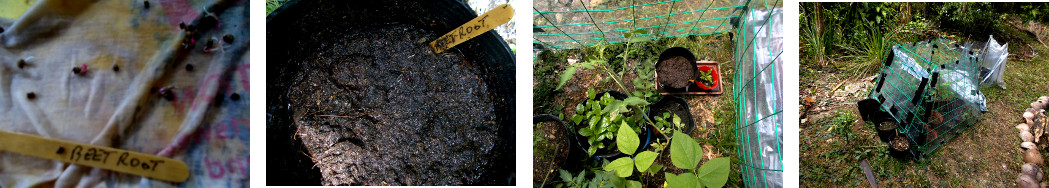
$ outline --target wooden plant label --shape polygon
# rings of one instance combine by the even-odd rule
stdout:
[[[498,26],[506,23],[513,17],[514,9],[508,4],[503,4],[466,23],[452,31],[431,42],[429,45],[434,49],[435,53],[440,53],[465,41],[480,35]]]
[[[30,135],[0,131],[0,151],[8,151],[47,159],[63,161],[69,163],[110,170],[125,173],[142,176],[159,180],[174,182],[183,182],[189,177],[189,168],[184,162],[168,158],[112,148],[46,138]]]

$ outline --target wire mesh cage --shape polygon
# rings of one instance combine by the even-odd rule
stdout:
[[[730,20],[738,17],[743,7],[736,2],[721,0],[704,1],[682,0],[631,0],[609,1],[596,0],[586,1],[573,1],[547,0],[545,1],[534,1],[534,43],[548,50],[572,49],[602,44],[610,44],[627,42],[623,34],[637,30],[647,30],[647,34],[640,35],[649,38],[662,38],[684,36],[709,35],[727,32],[732,28]]]
[[[890,49],[891,53],[885,60],[875,86],[868,95],[868,100],[876,102],[878,113],[863,112],[865,118],[878,124],[884,121],[892,121],[898,125],[891,137],[903,137],[907,139],[908,152],[917,160],[933,152],[942,145],[979,121],[981,114],[980,106],[984,103],[984,96],[979,90],[980,65],[978,56],[969,45],[963,46],[948,40],[940,39],[904,44],[896,44]],[[861,102],[860,108],[864,108]]]
[[[747,3],[748,8],[739,21],[736,31],[740,36],[735,43],[734,58],[736,71],[733,77],[733,97],[736,102],[737,118],[736,122],[737,154],[741,161],[740,168],[744,183],[749,187],[782,187],[783,158],[782,153],[783,148],[782,137],[783,133],[782,70],[782,26],[782,9],[766,4]]]

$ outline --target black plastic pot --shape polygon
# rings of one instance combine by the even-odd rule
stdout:
[[[899,128],[899,123],[896,123],[895,120],[890,117],[884,117],[879,120],[875,121],[874,120],[874,125],[877,132],[877,134],[879,138],[882,142],[888,142],[893,138],[895,138],[898,132],[897,131],[898,126]],[[883,123],[888,123],[894,123],[895,125],[896,126],[886,127],[885,126],[885,130],[881,125]]]
[[[903,151],[894,149],[893,144],[898,141],[901,142],[907,142],[908,146],[910,146],[911,142],[910,144],[906,137],[897,137],[892,140],[889,141],[889,145],[890,144],[888,148],[890,156],[901,160],[905,160],[912,156],[910,148],[911,147],[906,147],[909,149],[901,150]]]
[[[559,136],[568,138],[569,145],[569,152],[566,159],[562,160],[563,164],[558,164],[559,168],[574,172],[580,170],[582,166],[576,161],[581,161],[581,159],[586,158],[585,153],[580,153],[580,148],[579,144],[576,139],[575,135],[577,134],[574,128],[568,124],[562,121],[558,117],[548,114],[541,114],[533,117],[533,124],[536,124],[544,122],[555,122],[564,130],[564,134]],[[565,162],[570,162],[568,163],[563,163]]]
[[[685,126],[680,130],[687,134],[692,132],[695,126],[694,118],[692,116],[690,112],[690,108],[687,102],[683,99],[679,97],[673,96],[665,96],[655,103],[649,104],[645,119],[654,123],[655,121],[655,117],[660,116],[665,112],[671,112],[663,108],[667,108],[673,104],[677,104],[684,108],[683,110],[684,114],[677,114],[681,119]],[[654,137],[659,140],[664,140],[666,139],[662,132],[657,129],[653,128],[653,131],[655,135]],[[670,120],[666,120],[669,122]]]
[[[475,18],[477,14],[464,3],[454,0],[431,0],[427,1],[405,0],[360,1],[309,1],[291,0],[267,16],[266,44],[271,47],[266,49],[267,69],[267,106],[289,105],[286,92],[296,79],[309,72],[302,72],[300,62],[293,62],[289,59],[305,54],[313,55],[310,50],[317,49],[318,41],[326,41],[331,39],[320,37],[320,33],[332,34],[351,33],[362,25],[397,23],[411,25],[416,28],[432,32],[440,36]],[[514,185],[515,164],[513,159],[516,152],[514,148],[515,122],[515,57],[505,42],[493,31],[489,31],[454,47],[444,53],[460,53],[465,60],[478,69],[478,75],[485,84],[495,104],[495,113],[498,126],[503,127],[498,135],[504,142],[493,148],[504,160],[498,160],[477,168],[493,169],[475,184],[488,185]],[[267,110],[267,114],[273,116],[290,116],[295,112],[275,111]],[[287,174],[281,166],[271,165],[271,169],[281,169],[282,173],[269,173],[266,175]],[[273,181],[281,181],[290,177],[266,178]],[[290,123],[282,125],[267,125],[267,127],[276,126],[294,126]],[[287,153],[270,153],[270,155],[287,155]],[[278,151],[271,147],[269,151]]]
[[[637,122],[640,127],[639,137],[642,142],[639,145],[637,151],[641,151],[647,148],[651,140],[652,134],[652,128],[641,122]],[[606,147],[606,149],[597,150],[592,157],[596,160],[607,159],[613,159],[625,156],[628,156],[621,152],[613,150],[613,148]],[[609,90],[607,91],[600,92],[595,95],[599,100],[606,92],[612,97],[618,100],[622,100],[628,98],[627,94],[617,91]],[[586,138],[575,132],[576,139],[583,154],[587,153],[586,151],[590,146]],[[616,141],[610,140],[604,145],[610,146]],[[583,100],[582,104],[586,105],[586,101],[590,99],[588,97]],[[577,131],[582,125],[573,125],[575,126]],[[638,121],[642,121],[642,119],[638,119]]]
[[[883,113],[887,115],[888,114],[880,110],[881,104],[878,100],[874,99],[865,99],[857,102],[857,108],[861,116],[864,121],[877,121],[884,117]]]
[[[689,61],[693,65],[691,71],[690,75],[694,78],[698,75],[698,69],[695,64],[697,58],[688,49],[681,47],[673,47],[666,50],[661,53],[657,62],[654,67],[657,67],[656,70],[658,73],[658,67],[660,67],[663,61],[667,60],[673,57],[679,56],[683,57]],[[687,84],[686,87],[680,88],[676,88],[664,85],[657,83],[664,91],[671,92],[682,92],[687,91],[688,87],[696,84]]]

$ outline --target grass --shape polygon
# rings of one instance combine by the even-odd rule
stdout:
[[[889,50],[895,38],[896,34],[899,29],[893,29],[889,31],[884,31],[872,23],[868,22],[862,26],[867,33],[860,33],[861,39],[857,41],[856,46],[851,46],[845,45],[840,47],[851,53],[856,55],[846,56],[846,58],[853,58],[856,63],[850,64],[849,69],[853,71],[853,74],[862,75],[874,73],[880,69],[881,61],[889,54]]]
[[[832,36],[842,32],[828,31],[829,27],[824,23],[824,16],[820,12],[804,15],[800,15],[805,23],[801,28],[803,37],[800,38],[803,40],[802,50],[807,52],[802,54],[808,57],[801,57],[804,59],[810,59],[819,65],[826,65],[830,60],[828,56],[832,49],[832,46],[836,39],[841,37]]]

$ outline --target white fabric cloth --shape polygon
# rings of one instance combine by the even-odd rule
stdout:
[[[190,187],[247,186],[248,178],[248,73],[248,1],[185,2],[181,1],[151,1],[148,8],[141,1],[41,0],[15,22],[0,22],[5,31],[0,36],[0,130],[104,146],[169,157],[186,162],[192,172],[187,182],[176,184],[123,174],[0,151],[0,187],[27,187],[53,184],[58,187],[186,186]],[[188,24],[213,13],[221,23],[213,28],[200,28],[193,48],[184,48],[182,38],[187,35],[178,27],[181,22]],[[208,39],[216,41],[211,53],[204,53]],[[158,92],[161,88],[173,94],[173,100],[167,100]],[[73,74],[73,67],[87,67],[83,74]],[[226,34],[233,36],[232,42],[221,42]]]

